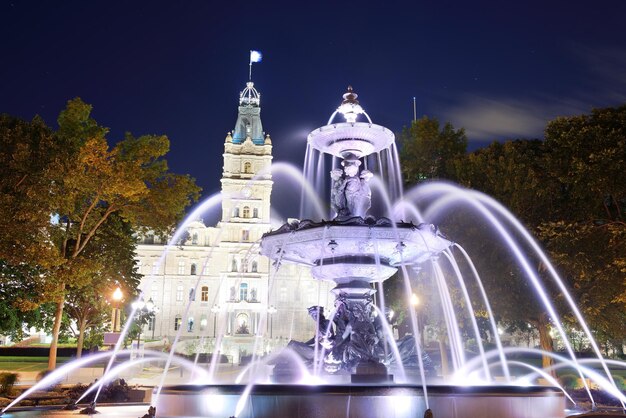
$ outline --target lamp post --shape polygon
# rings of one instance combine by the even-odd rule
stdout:
[[[423,334],[423,329],[422,318],[420,318],[420,314],[419,307],[421,304],[421,300],[417,294],[413,293],[411,296],[410,302],[415,312],[418,330],[415,330],[419,333],[420,343],[423,348],[425,343],[425,338]]]
[[[113,307],[112,316],[112,321],[111,332],[120,332],[121,312],[119,306],[119,304],[123,297],[123,293],[118,286],[112,294],[112,303]]]
[[[141,335],[144,324],[145,318],[147,318],[149,322],[153,320],[154,316],[158,311],[158,309],[151,298],[145,303],[142,297],[131,304],[132,308],[137,312],[135,316],[139,327],[137,343],[137,349],[139,353],[141,339]],[[152,326],[153,336],[154,334],[154,326]]]
[[[270,322],[270,337],[272,340],[273,336],[273,314],[277,312],[277,310],[275,306],[273,305],[269,305],[267,313],[268,311]]]
[[[212,314],[213,312],[214,318],[213,337],[214,338],[216,338],[216,326],[217,314],[218,314],[220,310],[220,306],[216,304],[214,304],[214,305],[211,309]]]

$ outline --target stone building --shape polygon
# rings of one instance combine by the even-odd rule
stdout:
[[[200,219],[190,223],[187,229],[187,240],[183,245],[169,246],[150,235],[142,237],[137,249],[139,270],[144,276],[142,286],[145,300],[151,299],[158,312],[144,330],[146,339],[172,339],[179,330],[190,352],[203,341],[203,351],[213,351],[214,338],[222,335],[220,351],[237,363],[240,357],[253,351],[262,352],[287,343],[289,339],[307,340],[314,334],[314,323],[308,316],[306,308],[318,304],[328,309],[332,301],[327,284],[314,281],[307,269],[284,265],[276,272],[267,259],[259,255],[259,241],[263,233],[271,230],[270,214],[272,186],[272,142],[269,135],[265,135],[260,116],[260,95],[251,81],[245,88],[240,94],[237,120],[234,130],[225,137],[223,158],[221,219],[216,226],[207,226]],[[184,314],[189,303],[189,313]]]

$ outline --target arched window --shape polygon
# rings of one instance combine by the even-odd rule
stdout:
[[[249,241],[250,237],[250,231],[248,230],[242,230],[242,241],[245,242]]]
[[[258,265],[257,261],[252,261],[251,267],[251,271],[253,272],[257,272],[258,270]]]
[[[257,218],[259,217],[259,213],[258,208],[253,208],[253,218]]]
[[[237,324],[236,334],[249,334],[250,332],[248,324],[248,315],[244,313],[240,313],[236,318]]]
[[[201,291],[201,302],[208,302],[209,296],[209,290],[208,286],[202,286]]]
[[[242,301],[246,301],[248,297],[248,284],[246,283],[241,283],[240,288],[240,295],[239,300]]]
[[[252,171],[251,167],[251,163],[249,162],[245,162],[244,165],[244,173],[250,174]]]
[[[198,243],[198,235],[197,233],[193,233],[192,238],[192,245],[197,245]]]
[[[239,217],[239,208],[237,207],[235,207],[233,211],[233,217]]]
[[[189,317],[188,319],[187,330],[189,332],[193,332],[194,323],[194,319],[193,317]]]
[[[191,266],[190,274],[192,275],[196,275],[197,273],[197,265],[194,263],[192,263]]]
[[[243,209],[243,217],[246,218],[250,218],[250,208],[248,206],[244,206]]]
[[[238,271],[237,268],[237,263],[236,259],[233,258],[231,265],[231,270],[232,272],[236,272]]]
[[[177,331],[179,330],[182,322],[182,318],[181,315],[177,315],[175,316],[174,325],[174,330]]]

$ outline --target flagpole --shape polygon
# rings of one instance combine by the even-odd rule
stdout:
[[[416,121],[416,97],[413,97],[413,109],[414,117],[414,121]]]
[[[250,54],[249,71],[249,81],[251,81],[252,64],[252,50],[250,50]]]

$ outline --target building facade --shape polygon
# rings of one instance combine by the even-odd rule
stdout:
[[[219,350],[235,363],[245,354],[260,353],[285,345],[290,339],[307,340],[313,335],[315,323],[308,317],[307,308],[313,305],[321,305],[328,309],[332,303],[328,284],[313,280],[307,268],[285,265],[276,270],[267,258],[259,255],[259,244],[261,236],[272,228],[270,221],[271,198],[273,184],[271,171],[272,157],[272,140],[263,131],[260,115],[260,94],[249,81],[240,95],[236,128],[227,134],[224,144],[223,167],[221,182],[221,219],[216,226],[207,226],[200,219],[188,224],[186,241],[181,245],[169,246],[150,235],[142,237],[137,249],[139,271],[144,275],[141,286],[145,300],[151,299],[158,312],[143,331],[147,339],[167,339],[171,342],[179,330],[184,348],[189,354],[196,351],[212,352],[216,343],[220,344]]]

